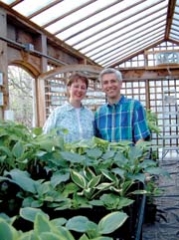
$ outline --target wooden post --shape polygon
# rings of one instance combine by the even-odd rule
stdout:
[[[0,41],[0,72],[2,72],[3,80],[3,84],[4,85],[0,86],[0,92],[3,92],[4,101],[4,105],[2,106],[0,106],[0,119],[4,119],[4,110],[9,107],[8,94],[9,94],[8,87],[8,68],[7,51],[7,43],[1,40]],[[8,37],[7,36],[7,29],[6,12],[5,13],[4,9],[0,8],[0,21],[1,25],[0,30],[0,36],[4,38]]]
[[[45,93],[44,80],[42,78],[38,78],[37,81],[37,94],[36,92],[37,100],[37,112],[38,116],[37,118],[38,120],[37,125],[41,127],[43,126],[45,119]],[[47,53],[47,40],[45,36],[43,35],[42,34],[39,44],[40,47],[41,45],[41,50],[44,55],[48,54]],[[45,57],[41,57],[41,73],[43,73],[47,71],[47,59]]]

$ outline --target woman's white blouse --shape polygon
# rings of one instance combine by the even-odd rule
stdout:
[[[79,108],[74,108],[71,104],[67,103],[62,106],[58,107],[51,113],[46,122],[43,128],[43,133],[47,133],[54,129],[57,129],[58,134],[62,136],[66,142],[72,142],[84,139],[91,139],[94,135],[94,116],[93,112],[89,109],[83,106]],[[67,133],[64,133],[63,129],[67,130]]]

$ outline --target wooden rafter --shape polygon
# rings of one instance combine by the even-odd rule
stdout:
[[[170,31],[172,23],[173,15],[174,15],[174,11],[176,3],[177,0],[169,0],[168,6],[167,17],[167,21],[165,35],[165,40],[168,40],[169,38]]]

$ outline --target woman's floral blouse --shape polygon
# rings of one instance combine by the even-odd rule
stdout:
[[[67,103],[57,108],[50,114],[50,115],[45,124],[43,128],[43,133],[47,133],[54,129],[57,129],[58,134],[59,134],[64,137],[65,142],[72,142],[84,139],[91,139],[94,135],[94,116],[93,112],[89,109],[83,106],[83,104],[81,108],[74,108],[71,104]],[[66,130],[68,131],[64,131],[64,129]]]

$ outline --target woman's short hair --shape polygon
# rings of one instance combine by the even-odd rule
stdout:
[[[101,81],[103,76],[107,74],[115,74],[115,75],[117,79],[117,80],[122,81],[122,76],[121,72],[113,68],[106,68],[100,72],[99,76],[99,80]]]
[[[68,79],[67,82],[67,86],[71,86],[72,84],[73,83],[80,79],[80,80],[86,84],[86,88],[88,88],[89,82],[88,83],[88,78],[84,75],[80,73],[74,73],[76,74],[72,74]]]

